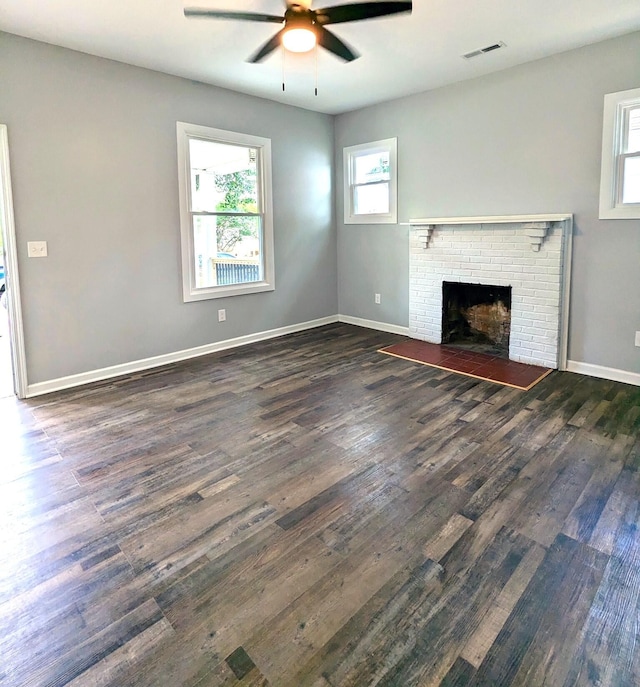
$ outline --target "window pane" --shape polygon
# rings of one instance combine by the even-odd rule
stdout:
[[[191,210],[212,212],[216,211],[229,212],[258,212],[257,171],[257,149],[192,138],[189,138],[189,151],[191,171]]]
[[[389,213],[389,183],[380,183],[366,186],[356,186],[354,189],[354,208],[355,214],[384,214]]]
[[[632,109],[629,113],[629,127],[627,139],[626,153],[636,152],[640,152],[640,107]]]
[[[248,283],[261,281],[263,277],[263,255],[261,237],[261,217],[195,216],[193,220],[195,272],[196,288]]]
[[[358,184],[362,184],[370,182],[385,181],[390,179],[389,151],[384,151],[378,153],[368,154],[355,157],[355,176],[354,183]]]
[[[640,157],[632,157],[624,160],[623,184],[622,199],[622,203],[640,203]]]

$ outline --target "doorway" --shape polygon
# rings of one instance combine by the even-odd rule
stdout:
[[[17,251],[12,195],[7,126],[0,124],[0,269],[1,274],[0,281],[0,399],[16,395],[20,398],[25,398],[27,394],[27,382],[20,293],[19,285]]]
[[[0,399],[14,394],[13,369],[11,356],[10,339],[10,335],[6,291],[5,268],[4,269],[5,260],[4,244],[3,235],[3,230],[0,234]]]

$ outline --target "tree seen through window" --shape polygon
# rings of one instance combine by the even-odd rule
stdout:
[[[257,180],[255,167],[226,174],[215,174],[215,189],[224,194],[224,198],[216,206],[216,210],[222,212],[233,212],[258,213],[255,192]],[[216,230],[218,251],[233,253],[236,246],[243,237],[249,237],[257,239],[257,229],[254,217],[222,215],[217,218]]]

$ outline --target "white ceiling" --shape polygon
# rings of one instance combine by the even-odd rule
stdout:
[[[352,63],[344,63],[321,49],[317,54],[318,96],[314,96],[316,59],[312,55],[286,55],[284,74],[287,89],[282,92],[283,64],[281,51],[276,51],[261,64],[249,64],[245,60],[280,27],[274,24],[183,17],[184,6],[282,14],[285,0],[32,0],[1,0],[0,30],[128,63],[327,113],[338,113],[477,76],[640,29],[640,0],[414,0],[413,13],[328,27],[362,56]],[[466,61],[460,55],[503,40],[507,48]],[[345,3],[340,0],[314,0],[314,8]]]

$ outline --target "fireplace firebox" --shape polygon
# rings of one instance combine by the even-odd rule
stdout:
[[[442,286],[443,295],[442,304],[442,342],[509,358],[509,341],[511,317],[511,287],[443,281]]]

